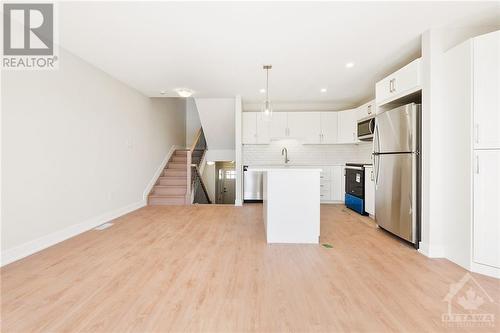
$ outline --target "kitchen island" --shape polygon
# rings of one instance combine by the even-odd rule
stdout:
[[[250,170],[263,172],[263,217],[266,233],[267,243],[303,243],[315,244],[319,243],[320,229],[320,168],[295,168],[285,167],[252,167]]]

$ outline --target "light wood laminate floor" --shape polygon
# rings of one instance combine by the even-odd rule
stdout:
[[[116,220],[113,227],[100,231],[92,230],[1,269],[1,332],[165,332],[169,331],[240,332],[246,331],[269,332],[419,332],[458,331],[463,332],[500,331],[500,280],[472,274],[493,300],[484,297],[480,312],[495,314],[496,327],[446,328],[440,318],[447,310],[447,303],[443,301],[452,283],[459,281],[467,271],[444,259],[429,259],[375,226],[371,220],[360,216],[340,205],[321,205],[321,242],[334,245],[331,249],[316,245],[266,245],[260,204],[240,206],[146,207]]]

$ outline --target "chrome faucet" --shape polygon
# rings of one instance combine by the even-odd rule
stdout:
[[[284,154],[285,158],[285,164],[286,164],[291,161],[288,158],[288,152],[286,147],[285,147],[283,148],[282,149],[281,153],[282,157]]]

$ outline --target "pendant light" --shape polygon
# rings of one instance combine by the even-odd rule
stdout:
[[[263,68],[266,72],[266,97],[262,105],[261,112],[262,112],[262,116],[265,121],[270,121],[272,117],[273,110],[269,97],[269,70],[272,69],[272,65],[264,65]]]

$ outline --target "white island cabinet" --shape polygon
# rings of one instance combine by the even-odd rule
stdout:
[[[265,167],[267,168],[248,168],[254,171],[262,171],[264,176],[263,187],[263,218],[265,226],[267,243],[291,243],[314,244],[319,243],[320,229],[320,175],[321,169],[316,168]]]

